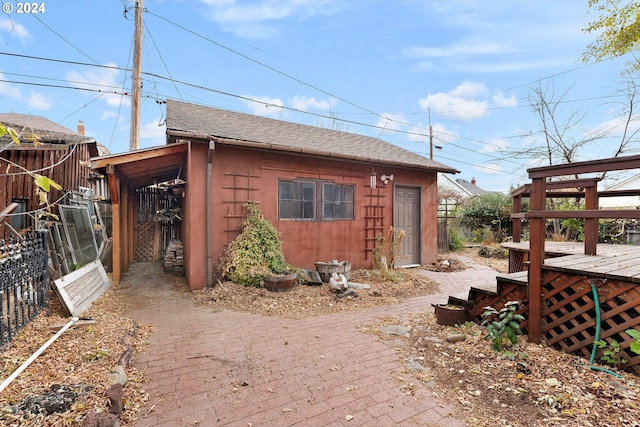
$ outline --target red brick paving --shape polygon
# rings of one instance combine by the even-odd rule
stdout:
[[[441,294],[411,299],[401,304],[362,311],[336,314],[298,320],[272,318],[232,311],[218,311],[194,304],[189,295],[172,289],[156,264],[134,264],[124,281],[129,285],[124,291],[146,296],[148,304],[129,313],[129,317],[155,327],[145,352],[137,356],[134,364],[150,381],[145,387],[150,399],[136,426],[240,426],[440,426],[453,427],[466,425],[462,420],[451,417],[451,405],[434,397],[429,387],[406,373],[396,350],[380,341],[376,335],[360,332],[357,326],[384,315],[404,318],[431,310],[432,302],[446,302],[447,294],[459,292],[481,280],[495,280],[495,271],[481,267],[454,273],[425,273],[442,282]],[[414,383],[415,394],[405,394],[401,386]]]

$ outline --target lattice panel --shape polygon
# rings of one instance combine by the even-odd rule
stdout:
[[[477,323],[481,323],[484,319],[481,315],[485,312],[484,307],[491,306],[498,310],[504,307],[505,303],[511,301],[519,301],[518,313],[527,317],[526,311],[528,308],[527,287],[513,284],[507,284],[503,286],[499,285],[498,295],[486,293],[473,292],[473,297],[474,302],[473,306],[468,309],[466,315],[467,319],[470,319]],[[524,327],[527,323],[522,323],[520,327]]]
[[[509,249],[509,273],[514,273],[520,271],[526,270],[526,266],[525,264],[528,260],[528,252],[513,250],[515,249]]]
[[[542,332],[547,344],[557,349],[589,359],[592,351],[596,330],[596,309],[589,277],[543,270],[543,294]],[[600,339],[607,341],[614,339],[620,344],[622,357],[628,361],[624,368],[640,374],[640,357],[629,350],[632,339],[624,331],[631,328],[640,331],[640,290],[637,285],[631,282],[594,279],[600,304],[601,322],[601,330]]]
[[[155,228],[155,222],[144,222],[137,224],[137,237],[135,259],[136,262],[149,262],[153,261],[153,244]]]

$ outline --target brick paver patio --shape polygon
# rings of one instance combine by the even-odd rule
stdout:
[[[273,318],[232,311],[217,311],[194,303],[189,294],[174,290],[156,264],[133,264],[124,282],[129,286],[121,291],[145,299],[148,303],[127,314],[133,319],[154,326],[146,352],[136,357],[134,364],[151,381],[145,386],[151,400],[141,413],[137,426],[438,426],[454,427],[467,425],[452,415],[450,405],[436,397],[428,386],[405,373],[402,359],[398,351],[382,342],[376,335],[360,332],[357,327],[385,315],[403,318],[432,309],[430,303],[445,302],[449,294],[458,293],[481,280],[495,280],[495,271],[481,266],[454,273],[424,273],[441,283],[442,294],[410,299],[397,305],[297,320]],[[406,393],[408,383],[416,393]]]

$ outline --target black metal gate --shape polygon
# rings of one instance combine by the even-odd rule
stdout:
[[[49,297],[49,280],[47,268],[47,242],[46,233],[42,232],[29,233],[21,239],[0,240],[0,348],[6,347],[17,333],[24,327],[47,305]]]

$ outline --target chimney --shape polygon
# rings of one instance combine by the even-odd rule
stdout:
[[[474,176],[471,181],[472,186],[473,185],[476,185],[476,179]]]
[[[85,135],[85,126],[83,121],[78,121],[77,128],[77,133],[80,135]]]

